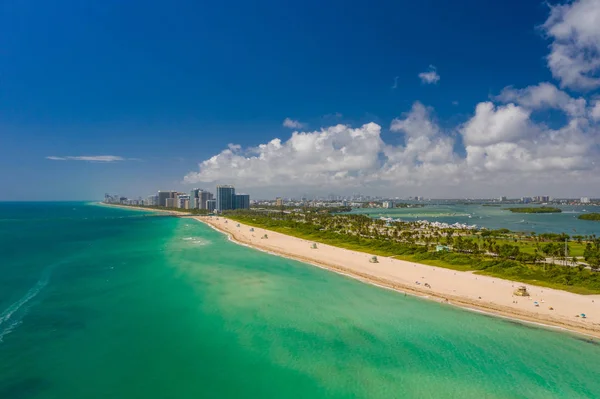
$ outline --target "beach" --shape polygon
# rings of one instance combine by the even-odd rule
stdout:
[[[223,217],[209,216],[195,218],[230,236],[233,241],[265,251],[322,267],[379,286],[424,297],[444,303],[515,319],[568,330],[583,334],[600,338],[600,295],[581,295],[559,290],[465,272],[431,266],[385,257],[378,257],[378,263],[370,263],[372,255],[318,243],[316,249],[312,247],[313,242],[264,229],[251,227]],[[514,291],[521,286],[526,286],[530,296],[526,297],[514,295]]]

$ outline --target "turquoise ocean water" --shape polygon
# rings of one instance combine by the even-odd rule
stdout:
[[[144,212],[116,209],[78,203],[0,203],[0,399],[45,398],[488,398],[600,398],[600,345],[573,335],[531,327],[462,310],[370,286],[330,272],[230,243],[225,236],[194,220],[165,217],[146,217]]]

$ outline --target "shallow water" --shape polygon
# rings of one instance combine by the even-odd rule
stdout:
[[[145,213],[76,203],[0,204],[1,271],[0,277],[0,398],[199,398],[295,397],[384,398],[600,398],[600,345],[572,335],[537,328],[473,313],[370,286],[328,271],[233,244],[225,236],[194,220],[165,217],[144,217]]]

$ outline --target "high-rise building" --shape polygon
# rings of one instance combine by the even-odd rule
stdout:
[[[283,199],[281,197],[277,197],[276,200],[276,206],[283,206]]]
[[[162,205],[168,208],[175,208],[176,206],[176,199],[174,198],[170,198],[170,197],[165,199],[165,205]]]
[[[205,209],[206,209],[210,212],[214,212],[216,208],[217,200],[213,199],[209,199],[211,200],[207,200],[205,204]]]
[[[207,209],[206,204],[208,200],[213,200],[214,198],[213,194],[207,191],[201,190],[198,193],[198,201],[197,199],[199,209]]]
[[[190,191],[189,200],[189,208],[192,209],[197,209],[199,206],[199,204],[197,200],[198,198],[198,193],[200,190],[199,188],[195,188]]]
[[[217,185],[216,202],[216,211],[221,212],[226,210],[230,210],[234,209],[234,202],[235,188],[231,185]]]
[[[250,209],[250,198],[248,194],[235,194],[234,197],[234,209]]]
[[[589,197],[581,197],[580,202],[583,203],[590,203],[590,201]]]
[[[385,201],[382,203],[382,207],[387,209],[395,207],[394,206],[394,205],[393,201]]]
[[[149,195],[146,201],[147,205],[152,206],[157,206],[158,204],[158,196],[156,195]]]
[[[176,207],[182,209],[188,209],[186,208],[186,204],[187,202],[189,206],[189,202],[190,196],[185,194],[178,194],[176,200]]]
[[[177,192],[173,191],[159,191],[157,197],[158,195],[158,206],[167,206],[165,201],[169,198],[175,199],[177,194]]]

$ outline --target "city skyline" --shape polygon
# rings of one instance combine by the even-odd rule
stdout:
[[[100,2],[83,9],[73,0],[63,10],[43,3],[34,8],[12,1],[0,13],[0,43],[9,62],[0,63],[3,93],[0,97],[0,162],[3,167],[1,200],[88,200],[101,198],[105,191],[134,195],[161,186],[184,192],[201,185],[241,184],[252,197],[322,195],[334,191],[346,196],[358,190],[381,196],[422,196],[430,198],[513,197],[543,193],[555,197],[600,197],[600,60],[600,2],[593,0],[543,3],[512,0],[499,3],[467,2],[458,14],[451,3],[382,2],[379,6],[344,5],[347,18],[340,19],[338,5],[305,3],[292,16],[284,3],[258,9],[245,3],[200,5],[178,0],[166,10],[154,2]],[[166,14],[179,29],[168,29],[154,22]],[[398,23],[396,16],[411,16]]]

